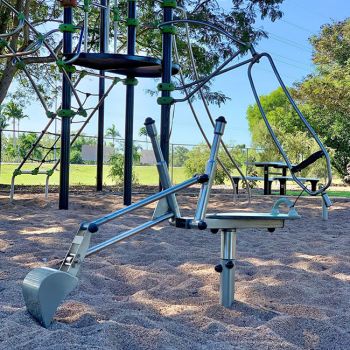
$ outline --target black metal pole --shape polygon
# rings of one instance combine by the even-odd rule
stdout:
[[[71,121],[70,117],[62,117],[61,128],[61,156],[60,179],[59,202],[59,209],[68,210],[69,204],[69,177],[70,155],[70,129]],[[63,74],[62,97],[62,110],[71,110],[71,87],[67,79]],[[72,33],[68,31],[63,33],[63,53],[72,53]],[[64,24],[72,24],[72,17],[73,11],[71,7],[64,7]],[[70,78],[72,73],[67,73]]]
[[[0,175],[1,175],[2,159],[2,141],[3,131],[4,130],[0,129]]]
[[[167,104],[161,106],[161,121],[160,142],[161,148],[164,158],[169,166],[169,155],[170,121],[171,104]],[[168,84],[171,83],[172,71],[172,42],[173,38],[171,33],[163,32],[163,58],[162,83]],[[173,20],[173,8],[169,6],[164,6],[163,14],[164,22]],[[164,91],[163,89],[161,97],[170,97],[171,93],[170,91]]]
[[[97,173],[96,180],[97,178],[96,189],[98,191],[102,191],[103,187],[103,172],[104,150],[104,124],[105,114],[104,116],[105,109],[105,105],[104,100],[99,108],[98,121],[98,129],[97,152]],[[107,0],[100,0],[101,7],[100,18],[100,53],[105,53],[107,49],[108,41],[108,36],[107,19],[106,8],[104,8],[107,4]],[[102,99],[105,93],[105,79],[101,77],[99,80],[99,100]],[[105,75],[105,71],[100,71],[100,75],[103,76]]]
[[[134,108],[134,83],[133,85],[134,77],[128,75],[126,83],[126,106],[125,129],[125,138],[124,161],[124,205],[130,205],[132,201],[132,179],[133,157],[133,130]],[[135,55],[136,47],[136,22],[134,21],[136,18],[136,0],[128,0],[128,42],[127,51],[128,55]]]

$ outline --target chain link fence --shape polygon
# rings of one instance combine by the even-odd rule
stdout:
[[[0,139],[1,153],[0,162],[1,166],[0,179],[0,184],[9,186],[13,174],[20,165],[23,159],[27,157],[26,161],[21,168],[22,173],[17,173],[15,185],[45,185],[47,172],[55,168],[50,177],[50,185],[59,185],[59,166],[60,152],[60,135],[53,132],[46,133],[28,157],[28,152],[41,134],[40,132],[24,131],[2,130]],[[71,148],[71,154],[70,181],[71,185],[93,186],[96,182],[97,137],[89,135],[80,135]],[[134,146],[133,155],[135,176],[138,183],[144,185],[158,185],[158,175],[151,143],[145,135],[143,139],[134,140]],[[195,153],[196,149],[208,149],[205,144],[179,144],[171,143],[169,153],[170,157],[169,164],[169,171],[173,182],[178,183],[193,175],[186,172],[186,162],[196,157]],[[104,140],[104,186],[115,185],[115,180],[111,176],[111,157],[116,154],[124,155],[124,140],[118,137],[106,136]],[[257,169],[248,168],[245,164],[258,160],[263,150],[251,148],[233,146],[228,148],[231,154],[241,167],[244,174],[250,174]],[[221,151],[222,159],[226,165],[227,160]],[[238,175],[237,171],[233,170],[232,175]],[[75,133],[72,132],[72,139]]]

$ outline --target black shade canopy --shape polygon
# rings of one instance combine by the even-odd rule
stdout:
[[[138,77],[155,78],[162,76],[162,61],[157,58],[142,56],[105,53],[80,53],[79,58],[72,64],[79,66],[98,70],[102,70],[113,73],[128,76]],[[173,63],[172,72],[173,76],[179,72],[179,66]],[[68,60],[74,57],[74,53],[65,55]]]

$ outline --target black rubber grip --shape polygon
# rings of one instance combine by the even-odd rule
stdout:
[[[150,125],[156,122],[151,118],[150,117],[146,118],[146,119],[144,123],[145,126]]]
[[[319,159],[324,155],[324,151],[320,150],[311,155],[306,159],[299,164],[291,168],[291,172],[294,173],[299,172],[310,165],[315,162]]]

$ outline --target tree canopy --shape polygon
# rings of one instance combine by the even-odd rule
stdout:
[[[261,37],[266,35],[262,30],[253,28],[257,17],[269,19],[273,21],[282,16],[279,6],[284,0],[233,0],[229,10],[223,8],[219,1],[211,0],[178,0],[178,5],[187,9],[187,18],[205,20],[220,24],[222,28],[243,41],[258,41]],[[194,52],[200,74],[207,74],[225,58],[229,56],[234,48],[229,41],[216,32],[200,26],[191,31]],[[161,36],[156,24],[157,20],[161,19],[159,15],[159,2],[152,0],[138,1],[138,15],[141,25],[138,30],[137,43],[137,52],[158,57],[161,56]],[[8,0],[15,9],[24,14],[39,32],[47,28],[57,28],[59,23],[62,19],[62,8],[58,7],[59,1],[17,0]],[[55,80],[61,79],[59,72],[55,67],[54,59],[44,48],[32,57],[23,58],[24,63],[32,75],[41,92],[46,96],[48,103],[52,102],[52,96],[57,90]],[[14,92],[16,98],[21,100],[25,103],[29,102],[28,96],[32,93],[31,87],[27,79],[18,66],[13,64],[11,59],[1,59],[0,64],[0,104],[5,100],[12,82],[16,80],[19,88]],[[14,51],[23,51],[32,41],[37,39],[31,30],[26,25],[23,30],[13,35],[8,39],[8,43]],[[18,25],[19,18],[0,2],[0,33],[9,32]],[[90,13],[89,30],[90,28],[89,50],[96,49],[99,37],[99,10],[95,7]],[[185,42],[180,40],[179,45],[180,55],[183,59],[182,66],[186,76],[193,78],[193,70],[189,68]],[[58,56],[62,55],[62,35],[58,34],[48,38],[48,42]],[[120,21],[118,34],[119,52],[125,51],[126,45],[126,26]],[[220,94],[210,91],[208,87],[206,93],[209,100],[213,102],[224,101],[225,97]],[[118,10],[122,20],[127,18],[127,1],[120,1]],[[83,14],[81,9],[76,8],[74,24],[82,23]],[[6,45],[0,45],[0,54],[7,52]],[[110,32],[113,33],[111,24]]]
[[[345,21],[324,25],[319,34],[311,37],[310,41],[313,46],[313,61],[317,70],[301,82],[297,83],[291,91],[301,110],[326,146],[333,150],[332,164],[337,172],[342,176],[346,176],[346,166],[350,159],[350,50],[350,19]],[[265,96],[261,96],[261,101],[269,121],[286,148],[296,156],[299,152],[302,156],[302,150],[311,151],[316,147],[312,144],[307,144],[308,137],[298,118],[280,88]],[[254,145],[266,148],[269,157],[276,157],[278,153],[266,128],[259,111],[257,105],[251,105],[247,111],[248,122]]]

